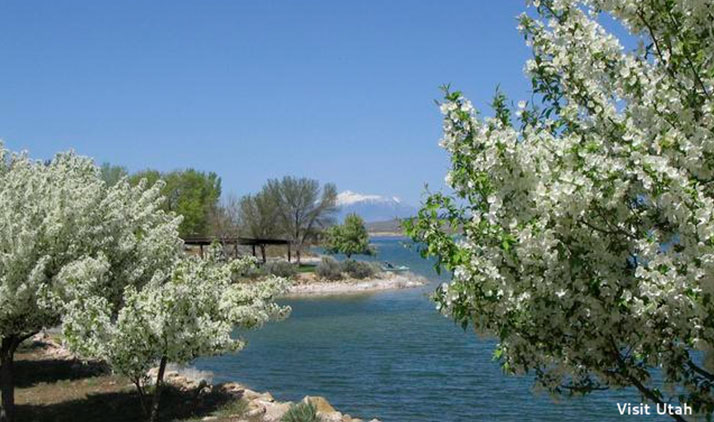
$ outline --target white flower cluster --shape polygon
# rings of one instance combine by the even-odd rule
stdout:
[[[71,297],[76,286],[91,282],[101,272],[101,283],[91,283],[110,303],[119,303],[125,285],[142,286],[151,280],[165,278],[182,249],[177,230],[180,219],[160,211],[159,184],[148,189],[143,185],[132,187],[125,181],[109,188],[102,182],[97,168],[91,160],[71,153],[59,154],[49,162],[33,161],[25,154],[11,154],[0,142],[0,338],[19,338],[60,322],[64,301]]]
[[[453,166],[446,179],[460,200],[433,195],[412,228],[413,235],[427,244],[427,251],[454,270],[453,281],[437,290],[439,309],[461,321],[500,336],[498,355],[507,370],[519,373],[534,371],[549,390],[585,392],[602,387],[636,385],[651,400],[663,400],[661,393],[648,385],[652,368],[661,368],[665,382],[683,386],[689,400],[705,412],[714,410],[710,387],[714,378],[694,357],[694,346],[714,346],[714,59],[714,7],[710,1],[574,1],[534,1],[542,20],[523,15],[519,25],[534,53],[526,68],[535,92],[536,105],[518,104],[518,124],[511,121],[510,111],[495,100],[496,117],[481,119],[459,92],[448,93],[440,111],[445,115],[442,145],[451,154]],[[637,52],[629,52],[596,21],[602,10],[619,20],[645,43]],[[445,217],[457,219],[465,234],[459,242],[452,240],[440,223]],[[429,211],[438,208],[446,212],[437,218]],[[464,201],[469,204],[465,210],[454,205]]]
[[[67,342],[74,351],[84,356],[104,359],[117,371],[139,381],[150,367],[161,359],[183,364],[199,356],[239,350],[244,344],[230,336],[236,327],[251,328],[260,326],[267,321],[286,317],[290,309],[275,304],[274,297],[286,289],[286,280],[274,277],[259,281],[239,282],[237,276],[256,263],[252,257],[223,263],[213,251],[207,260],[184,257],[178,231],[180,218],[161,210],[160,182],[147,189],[145,182],[133,187],[125,180],[109,187],[102,180],[98,169],[90,159],[70,153],[59,154],[49,162],[33,161],[25,154],[12,154],[0,144],[0,340],[11,340],[13,350],[21,340],[43,328],[62,324]]]
[[[179,260],[168,279],[150,283],[139,289],[129,285],[124,294],[124,304],[119,310],[116,318],[112,318],[113,308],[101,296],[81,295],[67,304],[67,313],[64,319],[64,330],[68,343],[84,356],[104,358],[114,370],[142,383],[148,370],[163,358],[169,362],[184,364],[198,357],[238,351],[243,348],[245,342],[231,336],[236,328],[256,328],[268,321],[285,318],[291,309],[274,304],[273,298],[286,290],[286,280],[274,277],[259,281],[238,281],[236,276],[255,264],[254,258],[245,258],[224,263],[214,258],[202,259],[192,257]]]

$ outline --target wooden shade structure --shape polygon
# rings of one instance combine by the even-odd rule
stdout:
[[[215,241],[223,245],[233,245],[236,257],[238,254],[238,247],[239,245],[252,247],[252,255],[256,257],[256,246],[264,247],[268,245],[287,245],[287,251],[288,261],[291,262],[291,243],[289,240],[281,239],[259,238],[230,237],[224,238],[199,237],[188,237],[184,239],[184,245],[199,246],[201,256],[203,256],[204,250],[204,246],[209,246]]]

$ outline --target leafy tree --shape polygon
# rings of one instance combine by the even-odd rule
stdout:
[[[280,224],[279,200],[276,195],[271,195],[265,189],[257,194],[244,196],[239,200],[238,207],[238,219],[242,233],[247,236],[253,238],[274,238],[282,235]],[[260,245],[263,262],[266,261],[265,245]]]
[[[212,210],[209,215],[209,236],[219,239],[231,238],[238,237],[240,230],[240,208],[239,201],[234,195],[230,194],[227,199]]]
[[[262,281],[236,282],[236,275],[255,265],[253,257],[245,258],[224,264],[217,259],[220,253],[214,252],[206,259],[191,257],[180,260],[166,280],[159,278],[139,289],[132,287],[125,290],[123,305],[117,309],[100,296],[91,295],[96,290],[90,282],[80,286],[84,293],[68,304],[68,314],[65,319],[64,332],[69,345],[83,356],[101,358],[107,361],[113,370],[132,379],[139,393],[141,403],[148,421],[157,421],[164,373],[168,361],[185,365],[199,356],[216,355],[241,350],[245,344],[242,340],[230,337],[235,327],[256,328],[269,320],[284,318],[291,309],[274,304],[273,298],[286,290],[286,280],[272,276]],[[146,390],[147,371],[159,362],[153,397],[149,397]],[[104,270],[90,265],[76,270],[95,273],[94,282],[101,279]]]
[[[308,244],[316,240],[320,232],[334,222],[334,214],[336,210],[336,204],[337,194],[335,184],[326,184],[321,191],[319,181],[306,178],[296,178],[287,176],[282,179],[273,179],[268,181],[263,190],[277,205],[279,223],[283,233],[291,240],[296,247],[297,262],[300,263],[302,249]]]
[[[374,255],[375,251],[369,244],[369,236],[364,221],[359,215],[353,213],[347,215],[343,224],[330,227],[326,232],[325,237],[325,248],[328,253],[341,253],[347,256],[348,260],[354,254]]]
[[[147,179],[150,184],[157,180],[164,180],[165,184],[161,192],[166,198],[164,209],[182,216],[183,218],[179,231],[182,238],[193,236],[209,236],[211,226],[211,215],[215,212],[221,193],[221,179],[213,172],[206,173],[191,169],[176,171],[163,174],[155,170],[146,170],[135,174],[131,176],[132,183],[136,183],[140,180]]]
[[[430,195],[416,220],[406,223],[411,237],[426,244],[422,252],[453,271],[453,280],[437,289],[435,298],[441,310],[463,324],[494,334],[500,340],[495,355],[508,373],[533,373],[541,385],[554,393],[585,393],[601,389],[633,386],[655,404],[679,400],[710,416],[714,410],[713,371],[702,363],[696,350],[710,349],[714,343],[714,130],[714,25],[709,1],[572,1],[534,0],[539,17],[520,16],[520,28],[534,53],[525,68],[533,84],[534,104],[521,103],[513,116],[504,95],[495,96],[495,117],[481,118],[460,92],[447,92],[441,108],[444,115],[444,134],[441,144],[451,155],[452,167],[446,178],[454,193]],[[618,20],[642,43],[638,50],[629,52],[597,22],[601,10]],[[444,229],[447,221],[464,232],[455,238]]]
[[[101,178],[107,185],[112,186],[120,182],[124,177],[128,177],[128,172],[126,168],[122,166],[112,165],[106,162],[101,165],[100,170],[101,174]]]
[[[146,181],[132,187],[124,181],[110,187],[102,181],[100,171],[91,160],[71,153],[58,154],[47,163],[32,160],[25,154],[12,154],[0,144],[0,268],[0,386],[2,397],[0,421],[11,422],[15,420],[14,406],[13,365],[14,353],[20,343],[44,327],[52,327],[60,323],[66,302],[75,295],[75,286],[92,281],[101,300],[110,303],[119,303],[125,286],[140,286],[161,275],[173,265],[181,245],[177,230],[180,220],[160,210],[161,198],[159,194],[161,183],[146,189]],[[95,280],[95,271],[83,271],[90,266],[102,269],[102,278]]]

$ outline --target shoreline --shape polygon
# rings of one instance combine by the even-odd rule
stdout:
[[[407,237],[406,233],[402,232],[390,231],[377,231],[373,232],[368,232],[369,237],[373,238],[374,237],[379,237],[400,238]]]
[[[313,274],[300,274],[283,297],[302,297],[319,296],[342,295],[350,295],[390,290],[398,290],[419,287],[429,283],[426,278],[410,272],[402,272],[398,273],[390,272],[383,272],[375,277],[364,279],[345,279],[333,281],[319,279]]]
[[[174,420],[187,422],[197,420],[219,422],[280,422],[285,414],[295,405],[301,403],[310,404],[315,407],[319,420],[323,422],[367,422],[367,419],[359,418],[335,409],[325,397],[306,395],[299,402],[277,400],[270,392],[254,390],[236,381],[213,383],[213,372],[197,370],[194,366],[169,364],[164,375],[164,384],[174,389],[172,394],[164,394],[160,411],[165,417],[171,407],[180,404],[171,401],[170,396],[178,396],[192,406],[198,405],[204,409],[201,413]],[[62,365],[84,374],[76,379],[68,382],[79,382],[82,386],[73,390],[83,390],[78,398],[71,395],[73,389],[64,383],[62,377],[42,386],[31,386],[16,392],[19,405],[53,405],[69,400],[85,400],[92,395],[110,393],[127,398],[124,405],[138,406],[133,384],[127,378],[111,374],[108,367],[102,360],[86,360],[74,355],[57,340],[53,339],[44,330],[31,338],[28,344],[18,353],[18,361],[51,362],[55,365]],[[45,396],[54,389],[59,393],[49,395],[50,404],[39,401],[38,394],[33,394],[33,389],[41,389]],[[154,367],[147,372],[148,385],[153,385],[159,368]],[[210,407],[211,402],[221,402],[223,407]],[[63,394],[72,396],[62,400],[57,398]],[[381,422],[376,418],[371,418],[368,422]],[[88,383],[88,378],[94,381]]]

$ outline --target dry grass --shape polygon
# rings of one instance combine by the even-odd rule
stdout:
[[[126,378],[111,374],[101,363],[85,363],[75,360],[48,355],[43,343],[34,343],[22,348],[16,355],[16,391],[17,417],[18,421],[47,422],[81,421],[86,422],[127,422],[144,420],[137,393],[132,383]],[[220,391],[201,394],[197,391],[186,391],[168,385],[163,391],[161,403],[161,420],[178,422],[200,420],[207,416],[216,416],[218,422],[237,422],[246,409],[246,403]]]

